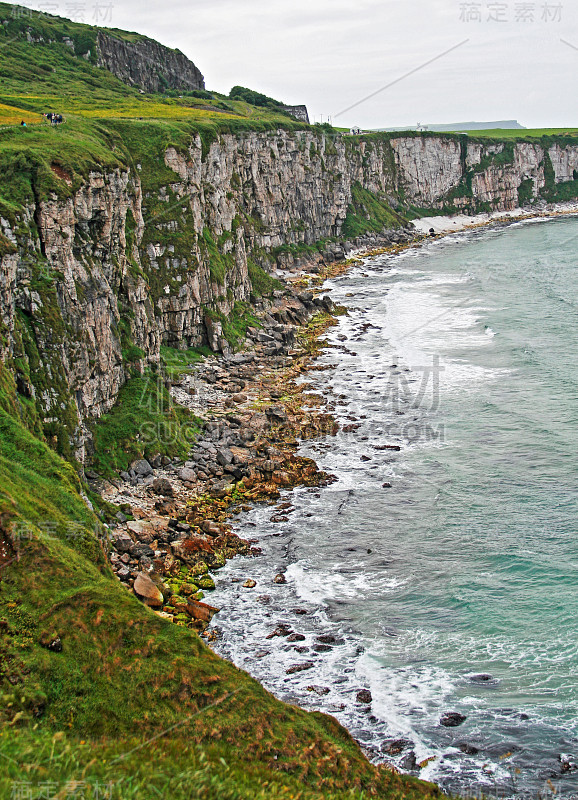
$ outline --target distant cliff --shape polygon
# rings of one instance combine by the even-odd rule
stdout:
[[[188,90],[205,89],[204,77],[198,68],[182,53],[164,46],[152,40],[144,38],[131,42],[99,31],[97,38],[97,62],[99,66],[108,70],[125,83],[136,86],[146,92],[159,92],[165,89]]]

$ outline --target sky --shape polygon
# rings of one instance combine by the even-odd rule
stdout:
[[[529,3],[518,0],[354,0],[167,0],[84,0],[24,1],[22,5],[100,25],[141,32],[185,53],[204,74],[207,88],[227,94],[234,85],[244,85],[291,104],[306,103],[312,121],[330,121],[341,127],[375,128],[408,125],[516,119],[526,127],[578,127],[576,76],[578,69],[578,0],[538,0]]]

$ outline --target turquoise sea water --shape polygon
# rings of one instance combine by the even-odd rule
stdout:
[[[319,360],[333,369],[313,375],[314,389],[324,391],[342,424],[360,427],[302,449],[340,479],[327,490],[295,492],[288,523],[272,524],[270,508],[240,518],[237,531],[260,542],[262,558],[237,560],[220,574],[215,601],[224,610],[217,622],[223,633],[216,649],[252,673],[281,698],[333,713],[365,744],[372,758],[380,760],[390,738],[404,738],[408,743],[397,763],[413,751],[417,761],[434,758],[420,773],[452,792],[496,792],[505,797],[538,797],[556,789],[560,798],[578,797],[578,771],[564,770],[564,762],[578,762],[578,218],[568,218],[455,235],[393,257],[376,257],[326,286],[334,300],[347,306],[350,312],[329,335],[332,347]],[[281,621],[306,637],[300,645],[265,638]],[[440,726],[441,714],[459,711],[467,720],[457,729]],[[255,577],[262,601],[230,579]],[[372,689],[372,709],[361,708],[355,697],[360,688]],[[313,665],[307,671],[288,676],[285,669],[303,661]],[[286,572],[287,584],[279,587],[271,580],[278,571]],[[335,637],[319,648],[319,635]],[[382,448],[398,444],[400,452]]]

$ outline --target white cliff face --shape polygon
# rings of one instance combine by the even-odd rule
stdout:
[[[419,136],[330,138],[313,131],[272,131],[222,135],[204,152],[200,137],[194,138],[185,153],[169,147],[162,156],[175,178],[142,194],[141,174],[123,170],[91,173],[79,190],[67,199],[51,198],[23,209],[15,221],[0,220],[4,247],[0,271],[0,355],[5,362],[12,355],[24,357],[20,314],[28,320],[46,378],[36,397],[48,419],[56,416],[63,405],[77,418],[77,453],[81,453],[86,432],[82,423],[111,409],[127,376],[123,349],[131,346],[133,367],[158,363],[161,343],[191,347],[209,341],[214,348],[224,345],[218,322],[208,317],[208,309],[228,316],[236,302],[250,297],[249,258],[266,266],[266,258],[288,258],[274,249],[289,245],[312,245],[320,240],[339,237],[357,184],[388,203],[399,199],[418,208],[508,210],[519,205],[519,186],[530,179],[534,198],[546,190],[548,166],[557,185],[573,180],[578,166],[578,146],[552,145],[546,153],[539,143],[475,143],[463,137]],[[46,279],[37,281],[40,267]]]
[[[399,173],[399,182],[404,190],[408,199],[415,205],[426,208],[436,205],[440,199],[459,183],[463,172],[461,147],[459,141],[452,139],[411,137],[391,140]]]
[[[558,145],[554,145],[548,151],[552,165],[554,170],[555,182],[560,183],[574,179],[574,171],[578,172],[578,148],[570,146],[563,148]]]

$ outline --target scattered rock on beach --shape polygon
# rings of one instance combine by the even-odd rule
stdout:
[[[142,572],[138,574],[133,587],[135,593],[144,603],[152,608],[160,608],[163,604],[163,595],[151,578],[146,574]]]
[[[152,484],[152,490],[155,494],[166,497],[172,497],[174,493],[173,487],[169,480],[165,478],[155,478]]]

